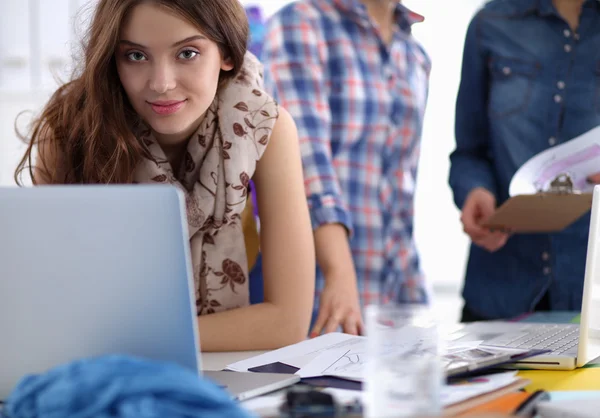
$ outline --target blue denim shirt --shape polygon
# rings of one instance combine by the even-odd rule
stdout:
[[[457,206],[461,209],[469,192],[476,187],[484,187],[494,193],[499,206],[507,199],[510,181],[518,168],[534,155],[548,148],[569,140],[600,124],[600,3],[596,0],[588,0],[584,4],[577,33],[573,32],[557,12],[550,0],[493,0],[477,13],[469,26],[465,43],[462,74],[456,109],[456,149],[451,156],[450,182]],[[565,230],[552,234],[517,234],[511,237],[503,248],[493,254],[475,245],[471,246],[463,294],[466,304],[473,313],[489,318],[504,318],[531,311],[548,289],[551,310],[580,310],[581,304],[589,221],[588,214]]]

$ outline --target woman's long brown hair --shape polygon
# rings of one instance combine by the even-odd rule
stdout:
[[[27,168],[34,184],[36,184],[33,157],[35,146],[42,146],[44,158],[43,164],[38,164],[38,170],[43,170],[44,181],[54,184],[94,184],[131,183],[135,168],[141,159],[148,157],[145,149],[132,134],[141,121],[129,103],[118,76],[115,59],[115,53],[122,25],[128,13],[139,3],[155,3],[179,15],[196,26],[205,35],[219,46],[222,55],[230,59],[235,69],[221,74],[221,82],[235,76],[242,66],[248,40],[248,24],[245,12],[238,0],[101,0],[96,9],[89,29],[83,43],[84,54],[80,69],[71,81],[60,87],[51,97],[39,117],[32,122],[29,137],[21,136],[29,145],[15,172],[15,181],[21,186],[20,176]]]

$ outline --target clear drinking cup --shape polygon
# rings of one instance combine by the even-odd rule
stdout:
[[[366,307],[367,355],[368,361],[365,366],[365,410],[367,418],[378,418],[433,417],[442,414],[441,391],[445,381],[445,376],[441,359],[444,344],[437,322],[429,309],[424,305],[372,305]]]

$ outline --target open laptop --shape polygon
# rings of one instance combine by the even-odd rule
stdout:
[[[536,369],[570,370],[581,367],[600,356],[600,186],[594,186],[591,215],[580,320],[580,324],[543,324],[496,321],[485,321],[468,324],[450,336],[455,341],[480,340],[489,345],[520,348],[537,348],[550,350],[547,354],[531,357],[515,363],[517,367]]]
[[[48,186],[33,188],[0,188],[0,401],[5,400],[20,379],[29,374],[42,373],[55,366],[79,359],[110,354],[123,354],[176,363],[195,372],[202,373],[184,197],[174,188],[167,185],[129,186]],[[294,375],[223,372],[210,372],[209,377],[227,389],[235,399],[241,400],[283,388],[300,380]]]

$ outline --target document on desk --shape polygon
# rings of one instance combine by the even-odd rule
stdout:
[[[562,174],[568,174],[573,184],[573,188],[583,193],[593,192],[593,184],[587,183],[587,177],[600,171],[600,125],[583,134],[564,143],[545,150],[531,158],[516,172],[511,181],[509,188],[509,196],[527,195],[548,190],[552,181]]]
[[[227,369],[235,371],[243,371],[273,363],[280,363],[300,369],[297,373],[303,377],[333,376],[340,377],[346,377],[350,380],[361,380],[357,378],[366,360],[366,336],[356,336],[340,333],[330,333],[286,347],[228,365]],[[399,354],[413,350],[418,342],[416,336],[414,340],[406,339],[399,345],[393,347],[394,351]],[[321,368],[321,373],[316,372]]]
[[[356,344],[350,347],[338,347],[324,350],[296,372],[301,378],[305,378],[325,376],[331,376],[358,382],[362,382],[364,378],[363,374],[368,360],[365,345]],[[447,376],[460,375],[472,371],[480,370],[485,367],[509,362],[512,356],[526,354],[527,350],[517,350],[508,348],[492,347],[481,345],[482,341],[470,341],[472,342],[455,343],[449,344],[443,357]],[[401,356],[407,354],[422,354],[414,349],[418,341],[407,342],[401,346],[393,346],[394,356]]]
[[[241,361],[228,365],[227,369],[235,371],[254,371],[253,369],[261,368],[265,371],[275,372],[275,369],[263,369],[268,365],[272,365],[280,372],[294,373],[303,378],[320,377],[334,377],[356,382],[362,382],[365,366],[368,360],[367,356],[366,337],[349,335],[340,333],[327,334]],[[502,348],[481,346],[479,341],[456,343],[448,342],[445,356],[447,375],[455,375],[469,372],[493,365],[509,362],[514,355],[525,355],[529,351]],[[406,339],[400,344],[390,347],[395,356],[400,356],[404,353],[418,354],[419,341],[415,336],[415,340]]]
[[[300,369],[311,362],[320,354],[328,350],[342,349],[346,349],[364,352],[364,345],[366,342],[366,337],[360,336],[356,336],[340,333],[330,333],[273,351],[228,365],[227,368],[234,371],[247,371],[252,368],[261,366],[273,363],[280,362]]]

